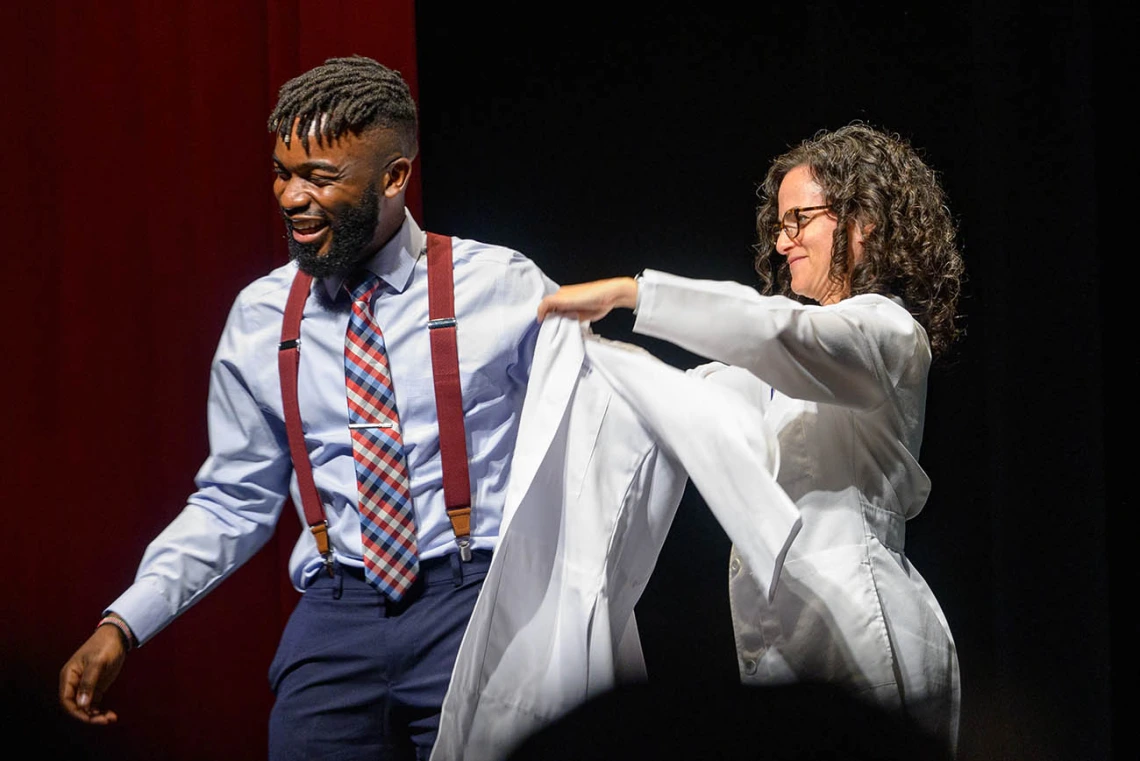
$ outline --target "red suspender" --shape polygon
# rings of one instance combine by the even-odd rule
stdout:
[[[285,418],[290,454],[297,477],[302,505],[306,520],[329,574],[333,574],[332,558],[327,531],[328,526],[313,478],[310,460],[305,445],[299,410],[297,382],[300,353],[300,325],[304,306],[310,292],[312,276],[298,270],[292,284],[286,305],[279,347],[278,362]]]
[[[462,560],[470,560],[470,533],[471,493],[457,349],[457,323],[455,317],[452,246],[451,237],[428,232],[427,237],[429,308],[429,330],[440,444],[445,502]]]
[[[433,371],[439,427],[445,501],[462,559],[470,560],[470,512],[471,496],[457,349],[451,238],[428,232],[428,251],[429,324]],[[313,479],[310,460],[305,446],[298,401],[297,378],[299,363],[300,325],[304,306],[311,289],[312,277],[298,270],[293,282],[286,305],[279,347],[279,370],[290,455],[296,472],[304,515],[329,573],[333,573],[332,556],[327,533],[327,522]]]

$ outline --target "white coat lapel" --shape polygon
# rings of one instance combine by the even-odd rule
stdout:
[[[505,533],[516,511],[533,484],[534,478],[550,447],[571,402],[579,372],[584,359],[581,337],[583,327],[575,319],[552,316],[544,320],[538,336],[527,393],[523,405],[505,500],[501,534]],[[531,393],[535,389],[541,389],[541,393]]]

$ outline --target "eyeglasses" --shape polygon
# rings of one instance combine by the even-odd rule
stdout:
[[[804,215],[804,212],[831,209],[832,205],[819,205],[804,207],[793,207],[787,210],[783,216],[781,222],[772,228],[773,243],[778,239],[781,231],[785,232],[790,240],[795,240],[803,227],[807,225],[815,216],[809,217]]]

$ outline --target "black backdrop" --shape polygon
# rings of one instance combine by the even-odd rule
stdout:
[[[1125,739],[1110,717],[1125,696],[1126,663],[1109,638],[1135,632],[1109,604],[1111,586],[1122,587],[1122,501],[1109,495],[1106,421],[1109,331],[1098,247],[1095,129],[1110,96],[1096,73],[1106,67],[1104,20],[1081,3],[967,3],[937,10],[898,3],[825,2],[753,4],[742,10],[620,11],[621,4],[417,4],[425,220],[428,229],[510,245],[532,256],[557,281],[566,283],[656,268],[687,276],[755,282],[750,263],[757,186],[771,157],[814,131],[861,119],[909,138],[943,176],[970,275],[962,305],[968,335],[952,358],[932,374],[922,462],[934,486],[926,510],[909,524],[907,552],[942,602],[959,646],[964,690],[962,751],[971,758],[1106,759]],[[713,685],[736,680],[725,582],[728,541],[695,492],[687,492],[652,581],[637,609],[652,679],[699,678]],[[595,325],[598,333],[642,344],[673,364],[686,367],[702,359],[629,332],[631,320],[616,313]]]

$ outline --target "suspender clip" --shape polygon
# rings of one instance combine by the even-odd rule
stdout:
[[[472,555],[470,547],[470,538],[465,536],[466,537],[457,537],[456,542],[459,547],[459,553],[461,561],[466,562],[470,562],[472,559]]]
[[[326,570],[331,578],[335,576],[333,556],[328,536],[328,526],[327,519],[316,524],[310,526],[310,530],[314,537],[318,550],[322,557]]]

